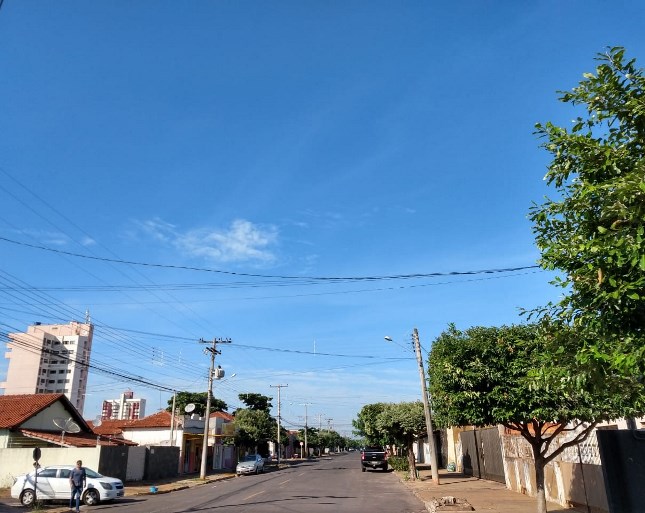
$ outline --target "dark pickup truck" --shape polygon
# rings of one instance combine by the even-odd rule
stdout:
[[[383,447],[377,446],[366,446],[361,453],[361,463],[362,471],[365,472],[368,467],[373,468],[382,468],[385,472],[388,468],[387,455]]]

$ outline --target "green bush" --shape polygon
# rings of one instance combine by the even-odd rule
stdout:
[[[409,465],[407,457],[397,456],[392,456],[388,458],[388,463],[390,467],[396,471],[409,471]]]

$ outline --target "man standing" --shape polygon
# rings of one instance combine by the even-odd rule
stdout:
[[[80,513],[80,500],[82,492],[86,484],[86,474],[85,470],[82,466],[82,460],[77,460],[75,468],[71,470],[69,480],[71,489],[70,506],[70,510],[74,510],[74,499],[76,498],[75,506],[76,506],[75,512]]]

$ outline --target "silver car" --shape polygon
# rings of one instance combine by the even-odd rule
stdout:
[[[252,473],[257,474],[264,471],[264,464],[265,466],[264,458],[257,454],[250,454],[243,457],[239,462],[236,467],[236,474],[239,476],[243,474],[250,474]]]
[[[69,500],[71,495],[69,477],[74,465],[55,465],[38,469],[37,488],[35,486],[35,471],[17,477],[11,489],[11,497],[19,500],[23,506],[32,506],[35,500]],[[81,500],[87,505],[95,505],[102,501],[112,500],[124,496],[124,485],[120,479],[103,476],[92,470],[85,468],[86,474],[86,486],[81,493]]]

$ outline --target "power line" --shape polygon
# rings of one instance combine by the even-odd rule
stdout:
[[[311,280],[323,282],[401,280],[437,277],[494,274],[534,269],[539,269],[538,265],[523,266],[504,268],[461,271],[419,273],[394,275],[341,277],[301,276],[255,274],[189,266],[144,262],[86,255],[14,240],[4,237],[0,237],[0,241],[53,253],[91,260],[138,266],[205,272],[234,276],[239,276],[269,279],[292,280]]]

